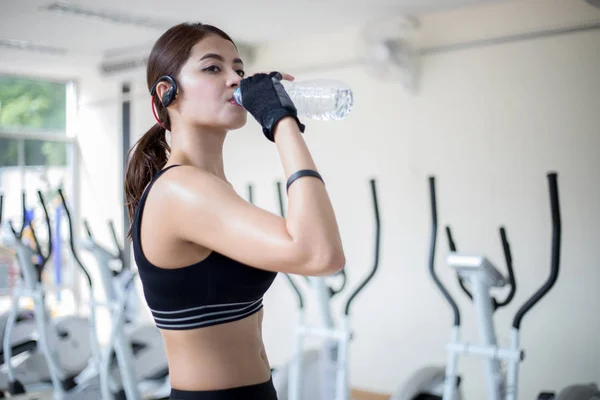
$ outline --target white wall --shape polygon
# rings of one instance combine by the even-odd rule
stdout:
[[[356,335],[351,346],[351,373],[353,386],[391,393],[414,369],[427,364],[444,362],[444,345],[450,336],[451,313],[427,273],[429,222],[427,175],[437,175],[440,224],[451,223],[460,250],[484,253],[505,270],[497,229],[504,223],[512,248],[518,286],[514,302],[495,316],[500,341],[505,344],[516,308],[548,277],[550,252],[550,224],[546,171],[558,171],[563,221],[562,270],[554,290],[524,318],[521,343],[527,354],[520,373],[520,397],[533,398],[540,390],[557,390],[573,382],[600,381],[600,347],[596,333],[600,328],[600,298],[596,290],[600,281],[600,212],[600,192],[597,151],[600,147],[598,105],[600,101],[600,30],[591,31],[430,55],[423,59],[421,85],[417,94],[408,94],[399,83],[376,80],[358,63],[330,70],[307,72],[312,65],[355,59],[357,29],[351,29],[294,42],[272,43],[262,48],[253,70],[280,69],[293,74],[300,80],[318,76],[342,79],[354,89],[355,107],[349,119],[336,122],[304,121],[307,126],[305,137],[328,186],[340,222],[348,263],[349,287],[353,287],[368,272],[373,260],[373,224],[368,179],[377,178],[382,222],[382,248],[379,273],[351,310]],[[84,214],[120,217],[121,207],[116,180],[120,178],[120,161],[104,162],[120,153],[119,81],[89,79],[81,81],[81,93],[89,99],[80,109],[80,141],[87,171],[82,178],[93,191],[83,194]],[[600,20],[600,11],[570,1],[509,3],[424,17],[419,39],[423,47]],[[253,120],[244,129],[231,133],[225,148],[227,175],[244,196],[247,182],[255,183],[255,203],[277,213],[274,181],[284,178],[274,145],[266,141]],[[276,366],[291,357],[295,299],[281,276],[267,295],[264,334],[271,363]],[[455,277],[442,261],[448,245],[440,233],[437,269],[463,309],[464,337],[477,339],[473,311],[455,285]],[[133,134],[138,136],[154,123],[141,71],[133,92],[142,93],[133,104]],[[484,398],[484,379],[479,359],[461,362],[466,398]],[[114,100],[98,104],[92,100],[110,98]]]
[[[600,31],[587,32],[428,56],[423,60],[422,87],[416,96],[407,95],[400,85],[375,81],[359,66],[316,72],[312,76],[340,78],[352,85],[356,96],[355,112],[347,121],[332,123],[309,123],[306,137],[327,180],[341,223],[348,260],[348,272],[354,282],[367,271],[372,255],[372,226],[367,183],[369,176],[378,177],[383,225],[381,272],[356,305],[353,318],[357,334],[352,347],[352,376],[355,385],[391,393],[401,380],[422,364],[444,362],[443,346],[449,335],[451,313],[426,273],[429,220],[426,178],[430,173],[437,174],[441,223],[452,222],[458,244],[463,251],[485,252],[504,269],[497,228],[505,223],[511,242],[518,282],[518,292],[511,306],[497,313],[496,320],[500,340],[505,343],[514,312],[548,275],[550,251],[550,223],[545,172],[558,170],[563,216],[562,272],[555,288],[523,321],[522,344],[528,355],[522,367],[520,395],[530,399],[541,390],[556,389],[575,381],[600,380],[599,347],[596,335],[600,320],[596,311],[600,301],[593,288],[600,280],[600,256],[596,250],[600,234],[600,218],[596,209],[600,196],[596,172],[600,164],[594,154],[600,145],[598,109],[600,82]],[[434,15],[424,19],[421,43],[428,46],[566,25],[599,17],[596,11],[583,7],[575,11],[572,3],[548,3],[545,9],[533,2]],[[314,63],[351,59],[356,33],[349,31],[291,43],[275,44],[264,50],[258,70],[272,65],[300,77]],[[266,338],[273,363],[281,362],[290,355],[291,340],[275,327],[293,324],[293,315],[282,317],[294,301],[284,282],[270,293],[272,300],[265,322]],[[231,152],[245,175],[274,169],[271,179],[281,171],[272,150],[260,144],[253,153],[249,137],[243,141],[231,141]],[[448,247],[441,236],[437,267],[461,302],[465,337],[477,338],[473,315],[441,257]],[[483,398],[484,382],[479,360],[461,361],[467,398]],[[263,179],[265,190],[269,190],[269,179]],[[272,198],[262,203],[274,207]],[[255,160],[267,160],[258,167]]]

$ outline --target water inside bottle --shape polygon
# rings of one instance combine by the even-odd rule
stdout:
[[[334,82],[327,80],[314,80],[297,83],[294,83],[286,85],[286,90],[298,110],[298,114],[313,119],[326,121],[329,120],[340,120],[346,118],[352,109],[353,103],[353,94],[350,88],[340,82]]]
[[[322,79],[320,80],[314,80],[298,82],[280,81],[296,107],[299,115],[312,119],[327,121],[330,120],[341,120],[347,117],[352,110],[353,104],[353,92],[347,85],[342,82]],[[234,93],[234,97],[238,104],[242,104],[240,87]]]

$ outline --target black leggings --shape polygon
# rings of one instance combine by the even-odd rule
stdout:
[[[205,391],[190,391],[174,389],[171,389],[170,400],[277,400],[277,394],[271,377],[269,381],[255,385],[245,386],[228,389]]]

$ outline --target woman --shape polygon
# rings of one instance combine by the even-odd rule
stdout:
[[[294,80],[292,76],[278,73],[258,74],[244,79],[243,63],[231,38],[216,27],[202,24],[180,24],[166,31],[154,45],[147,64],[147,81],[157,122],[135,145],[128,167],[125,186],[134,254],[147,303],[162,334],[168,359],[172,389],[171,399],[277,399],[262,339],[262,297],[279,272],[309,276],[330,275],[344,267],[345,260],[336,219],[327,192],[302,136],[304,128],[291,101],[283,89],[279,79]],[[261,124],[264,136],[276,145],[288,183],[288,217],[284,219],[250,204],[236,193],[225,177],[222,149],[228,131],[240,128],[247,122],[248,112]],[[244,108],[233,101],[234,90],[241,86]],[[166,128],[171,132],[170,148],[165,139]]]

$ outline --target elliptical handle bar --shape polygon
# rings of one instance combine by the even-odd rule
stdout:
[[[456,303],[450,294],[439,279],[435,271],[435,255],[437,236],[438,221],[437,214],[437,207],[435,185],[435,176],[429,176],[430,199],[431,205],[432,225],[430,241],[429,268],[430,273],[434,281],[453,310],[454,320],[454,326],[460,326],[460,312]]]
[[[38,190],[37,192],[39,200],[43,210],[47,229],[48,239],[48,246],[46,254],[43,253],[38,241],[33,224],[33,221],[29,221],[29,225],[31,230],[31,233],[35,247],[34,251],[39,258],[40,256],[41,262],[35,264],[39,274],[50,258],[52,251],[52,234],[49,215],[45,203],[42,193]],[[22,196],[22,206],[23,218],[21,230],[18,234],[10,223],[11,228],[16,237],[20,240],[22,240],[22,235],[27,222],[26,211],[26,195],[24,190]]]
[[[119,244],[114,226],[113,221],[109,220],[108,224],[114,242],[117,249],[118,254],[116,256],[111,253],[111,257],[119,258],[122,262],[124,259],[123,250]],[[94,246],[100,246],[94,242],[94,238],[91,229],[87,220],[83,220],[83,224],[88,238],[92,241]],[[124,263],[120,264],[124,266]],[[104,250],[107,251],[109,250]]]
[[[37,192],[39,200],[43,210],[46,224],[48,238],[47,251],[45,256],[41,252],[41,248],[39,248],[39,244],[35,235],[33,224],[30,224],[32,233],[36,242],[36,246],[38,247],[42,261],[39,265],[39,269],[43,269],[46,264],[49,260],[52,252],[52,232],[50,220],[46,205],[41,191],[38,190]]]
[[[302,294],[297,286],[289,275],[286,273],[284,274],[295,293],[296,293],[300,310],[304,310],[304,300]],[[283,199],[283,195],[282,186],[281,182],[277,181],[276,183],[278,198],[279,208],[279,212],[281,217],[285,218],[285,211]],[[251,189],[249,189],[249,196],[251,197],[252,193]]]
[[[11,228],[15,234],[15,235],[19,240],[22,239],[23,232],[27,224],[27,217],[26,196],[26,192],[22,191],[21,197],[22,201],[21,200],[22,208],[22,217],[21,228],[18,234],[14,229],[11,223]],[[35,247],[34,251],[43,259],[44,258],[40,247],[37,238],[32,221],[29,221],[30,229],[31,229],[31,233]],[[44,212],[47,212],[45,206],[43,206]],[[38,190],[38,194],[42,194]],[[42,200],[41,200],[43,205],[43,200]]]
[[[497,309],[504,306],[508,305],[512,300],[515,294],[516,290],[516,281],[513,268],[512,257],[509,243],[507,237],[506,231],[504,227],[500,227],[499,230],[507,267],[509,283],[510,287],[510,291],[505,300],[501,302],[495,302],[494,306],[496,310]]]
[[[453,237],[450,226],[448,224],[445,229],[448,242],[450,251],[452,252],[456,252],[457,250],[457,248],[454,240]]]
[[[69,234],[69,243],[71,251],[75,260],[80,268],[83,272],[89,285],[90,291],[93,287],[93,285],[91,277],[88,271],[83,264],[77,254],[75,247],[73,235],[73,228],[71,215],[68,207],[66,202],[61,188],[58,189],[58,194],[60,198],[67,217],[68,222]]]
[[[117,236],[113,220],[109,220],[108,225],[109,225],[109,229],[117,250],[118,255],[117,256],[121,262],[121,265],[126,268],[127,267],[131,268],[130,263],[125,263],[125,257],[123,248],[120,244]]]
[[[16,239],[21,240],[22,236],[22,233],[25,227],[26,221],[26,204],[25,193],[23,190],[22,195],[22,219],[21,228],[18,232],[14,227],[12,219],[8,221],[8,225],[9,227]]]
[[[84,219],[83,222],[84,227],[87,235],[90,240],[93,240],[93,235],[90,227],[88,221]]]
[[[26,193],[27,192],[23,191],[21,196],[22,200],[22,218],[21,229],[18,234],[18,238],[21,239],[23,231],[27,222],[26,207]]]
[[[513,322],[513,328],[520,329],[520,325],[524,316],[540,299],[546,295],[556,282],[559,272],[561,237],[561,220],[557,179],[557,173],[553,172],[547,174],[551,208],[552,226],[551,271],[548,279],[537,292],[534,293],[522,306],[515,315]]]
[[[44,258],[43,253],[36,234],[34,225],[33,224],[33,219],[29,221],[30,231],[31,229],[31,235],[33,239],[35,246],[36,253],[42,258],[42,263]],[[26,209],[25,204],[23,204],[23,209],[25,210]],[[38,265],[38,267],[42,264],[35,264]],[[23,199],[25,199],[25,196],[23,196]]]
[[[446,231],[447,239],[449,244],[449,248],[451,252],[456,252],[457,248],[453,238],[450,226],[446,226],[445,231]],[[457,274],[457,278],[460,286],[461,288],[469,298],[469,299],[473,300],[473,297],[471,293],[465,285],[463,279],[461,279],[460,275]]]
[[[253,197],[253,186],[252,184],[248,184],[247,188],[248,194],[248,201],[249,203],[254,204]]]
[[[370,273],[349,297],[346,303],[344,312],[347,317],[350,311],[350,307],[353,301],[356,297],[364,288],[373,277],[377,270],[379,265],[380,245],[380,234],[381,228],[379,208],[377,194],[376,183],[375,179],[371,179],[370,183],[375,222],[375,238],[374,261],[373,267]]]

